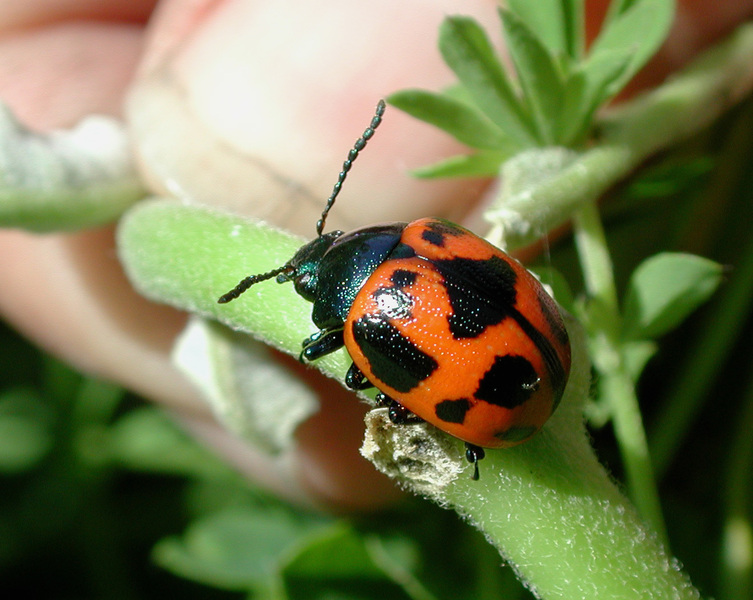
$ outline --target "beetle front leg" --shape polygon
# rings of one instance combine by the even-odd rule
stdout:
[[[388,417],[393,424],[399,425],[416,424],[425,421],[403,406],[395,400],[380,392],[375,397],[375,401],[378,406],[388,407]]]
[[[333,352],[344,346],[343,329],[330,330],[322,329],[302,341],[303,349],[298,357],[301,362],[307,362],[315,360]]]
[[[425,421],[400,404],[395,400],[380,392],[375,397],[376,405],[388,408],[388,417],[393,424],[398,425],[416,424]],[[485,457],[485,453],[484,449],[476,445],[465,442],[465,456],[467,461],[473,465],[474,470],[471,479],[475,480],[479,480],[479,471],[478,462]]]
[[[344,380],[346,386],[350,389],[356,391],[360,391],[376,387],[365,377],[365,376],[355,363],[351,363]]]

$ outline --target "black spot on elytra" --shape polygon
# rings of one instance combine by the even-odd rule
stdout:
[[[415,272],[403,269],[397,269],[391,274],[390,280],[396,288],[403,289],[412,285],[416,280],[418,276]]]
[[[435,409],[435,413],[437,417],[444,422],[462,424],[468,411],[471,407],[471,403],[468,399],[463,398],[454,400],[444,400],[436,404]]]
[[[436,361],[418,348],[383,317],[378,315],[367,315],[354,322],[352,326],[353,337],[369,364],[375,378],[399,392],[406,393],[418,386],[420,382],[430,377],[438,366]]]
[[[459,237],[467,234],[467,231],[456,225],[448,221],[440,219],[434,219],[426,224],[426,228],[434,233],[446,236]]]
[[[427,228],[422,231],[421,236],[423,240],[434,246],[439,247],[443,247],[445,243],[445,235],[441,232],[437,231],[432,228]]]
[[[452,311],[448,318],[450,330],[455,339],[464,339],[478,337],[488,327],[500,323],[511,314],[516,302],[516,291],[517,275],[511,266],[504,260],[495,255],[488,259],[482,260],[459,258],[433,261],[443,277]]]
[[[466,231],[450,222],[436,219],[426,223],[425,228],[421,233],[422,239],[433,246],[442,247],[445,245],[447,237],[458,237],[466,234]]]
[[[459,258],[433,261],[442,276],[452,311],[448,318],[449,327],[454,339],[471,339],[480,335],[489,327],[500,323],[507,318],[513,318],[524,333],[535,345],[544,360],[554,393],[555,405],[560,400],[567,378],[563,365],[552,343],[547,337],[548,333],[540,331],[517,310],[517,276],[512,266],[500,257],[494,256],[486,260],[476,260]],[[564,346],[568,344],[567,333],[556,318],[556,308],[542,289],[539,293],[539,303],[557,342]]]
[[[512,409],[525,403],[536,390],[540,379],[530,362],[522,356],[513,355],[495,356],[495,361],[480,381],[474,397],[479,400],[508,409]]]
[[[550,380],[553,389],[554,403],[555,409],[561,399],[567,380],[567,374],[561,361],[554,347],[546,335],[537,329],[526,319],[516,311],[517,316],[516,320],[527,337],[532,340],[539,351],[544,361]],[[567,337],[567,333],[563,331],[565,338]]]

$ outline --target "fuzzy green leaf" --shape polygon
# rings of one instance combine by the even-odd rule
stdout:
[[[562,103],[560,123],[561,128],[557,133],[560,143],[567,145],[576,143],[582,139],[590,128],[592,119],[596,111],[609,97],[612,84],[623,76],[631,64],[631,57],[618,52],[610,52],[604,51],[588,59],[570,74],[565,84],[565,91]]]
[[[632,379],[637,382],[647,363],[657,353],[658,347],[656,342],[648,340],[637,340],[627,342],[622,345],[622,353],[625,366]]]
[[[31,131],[18,121],[8,108],[0,102],[0,227],[16,227],[38,232],[81,229],[101,225],[115,220],[130,206],[144,197],[145,189],[135,170],[124,125],[112,119],[99,116],[90,116],[70,130],[52,132],[44,135]]]
[[[285,568],[285,576],[320,579],[335,578],[339,579],[356,578],[379,579],[385,578],[384,572],[375,565],[364,544],[363,537],[350,527],[342,524],[327,529],[315,536],[311,536],[307,543],[291,558]]]
[[[613,97],[654,54],[664,41],[674,18],[674,2],[670,0],[639,0],[634,2],[623,12],[612,19],[601,32],[591,48],[591,60],[597,61],[602,59],[600,55],[604,53],[616,53],[616,61],[620,63],[621,57],[629,60],[629,67],[607,87],[606,94]]]
[[[393,105],[414,117],[431,124],[453,136],[459,141],[473,148],[505,150],[511,153],[517,149],[517,144],[513,141],[476,109],[463,102],[446,95],[420,90],[410,89],[395,93],[387,99]]]
[[[583,0],[538,0],[534,2],[527,0],[508,0],[506,4],[510,11],[515,13],[520,20],[526,24],[529,30],[534,31],[548,49],[556,55],[567,55],[573,58],[577,58],[583,45]]]
[[[276,578],[283,562],[308,528],[283,511],[273,511],[255,512],[237,509],[228,509],[195,522],[185,531],[182,537],[172,537],[161,540],[154,549],[154,559],[163,567],[180,576],[228,590],[249,590],[266,586],[271,578]]]
[[[485,32],[475,20],[467,17],[448,17],[442,24],[440,30],[439,47],[444,59],[468,91],[470,98],[488,118],[523,147],[535,146],[538,141],[527,109],[522,103],[501,64]]]
[[[656,338],[676,327],[680,323],[692,312],[712,295],[722,281],[723,267],[713,261],[693,255],[677,253],[662,253],[645,260],[633,273],[627,290],[624,308],[624,321],[623,334],[625,339],[630,340]]]
[[[225,473],[227,468],[222,462],[191,438],[170,419],[164,411],[153,407],[135,409],[122,417],[110,428],[106,441],[106,448],[102,447],[102,439],[98,437],[99,447],[95,449],[101,454],[106,453],[112,461],[133,471],[138,471],[212,478]]]
[[[539,139],[546,145],[553,145],[559,141],[555,138],[564,94],[563,78],[554,57],[534,33],[523,21],[510,11],[500,10],[507,46],[516,69],[518,80],[531,111],[532,118],[536,125]]]
[[[499,173],[500,165],[513,154],[508,154],[490,151],[482,151],[469,155],[457,155],[427,166],[412,170],[413,175],[420,178],[475,177],[496,177]]]

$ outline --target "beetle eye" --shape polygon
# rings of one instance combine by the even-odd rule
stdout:
[[[313,302],[316,298],[317,278],[309,271],[308,271],[295,278],[295,289],[298,294],[308,301]]]

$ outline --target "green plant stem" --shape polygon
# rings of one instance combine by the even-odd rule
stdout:
[[[666,543],[667,537],[644,428],[634,384],[625,363],[621,350],[619,335],[621,328],[621,320],[612,265],[604,232],[596,204],[590,201],[583,204],[574,217],[575,240],[583,271],[588,302],[586,319],[592,332],[591,339],[592,358],[599,377],[600,388],[611,409],[615,433],[625,467],[630,495],[642,515]]]
[[[463,458],[460,444],[430,426],[391,427],[385,408],[369,412],[367,438],[362,452],[382,470],[396,475],[403,484],[460,513],[481,530],[537,598],[559,600],[602,598],[650,598],[697,599],[701,596],[671,558],[657,534],[650,529],[631,503],[623,496],[591,449],[583,423],[583,403],[589,391],[591,375],[584,333],[571,316],[567,318],[573,360],[569,382],[561,404],[544,428],[532,440],[513,448],[487,451],[478,482],[469,477],[470,467]]]
[[[753,426],[753,378],[749,378],[748,387],[742,414],[737,422],[724,480],[724,523],[722,539],[720,574],[719,579],[722,585],[720,597],[724,600],[734,600],[753,597],[753,527],[749,508],[751,492],[751,473],[753,466],[753,437],[749,434]]]

